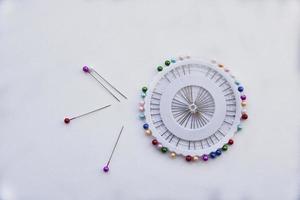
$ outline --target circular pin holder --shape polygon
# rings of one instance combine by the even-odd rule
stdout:
[[[244,93],[244,87],[235,78],[225,66],[213,60],[209,61],[198,59],[194,59],[188,56],[167,60],[163,64],[157,67],[157,73],[149,86],[145,86],[141,88],[141,96],[142,100],[139,104],[139,118],[143,121],[142,125],[145,135],[152,137],[152,145],[164,154],[168,154],[172,158],[179,156],[183,157],[187,162],[206,161],[217,158],[229,149],[230,146],[234,144],[233,136],[238,132],[242,130],[242,122],[249,119],[245,109],[246,105],[246,96]]]

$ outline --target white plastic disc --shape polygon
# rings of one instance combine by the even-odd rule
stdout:
[[[223,146],[235,133],[240,122],[241,114],[241,104],[240,93],[234,79],[227,71],[212,62],[195,59],[184,59],[165,67],[163,71],[159,72],[154,78],[148,89],[145,99],[145,118],[153,135],[163,147],[167,147],[171,151],[183,155],[201,156],[215,151]]]

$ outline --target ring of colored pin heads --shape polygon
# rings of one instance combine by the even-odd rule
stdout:
[[[144,130],[145,135],[153,138],[151,142],[154,147],[164,154],[169,154],[170,158],[174,159],[179,155],[173,151],[169,151],[169,149],[161,144],[158,139],[152,136],[152,132],[146,118],[145,113],[146,108],[145,107],[145,103],[144,99],[147,95],[148,87],[144,85],[141,89],[141,97],[142,99],[138,105],[139,117],[143,122],[142,126]],[[201,160],[205,162],[210,159],[214,159],[222,155],[222,153],[227,151],[229,147],[233,145],[235,140],[230,139],[225,143],[224,143],[222,147],[217,149],[213,151],[208,154],[198,155],[191,155],[181,156],[188,162],[196,162]],[[240,83],[240,82],[235,80],[236,90],[240,93],[241,105],[242,109],[241,114],[241,121],[242,122],[248,119],[248,115],[245,110],[246,104],[246,96],[244,92],[244,87]],[[188,56],[184,57],[180,57],[176,59],[172,59],[164,61],[164,65],[160,65],[156,68],[159,73],[163,71],[165,67],[171,67],[173,63],[179,62],[191,58]],[[212,60],[211,63],[222,69],[227,73],[230,74],[231,78],[235,79],[234,75],[231,75],[229,70],[222,64],[217,63],[216,61]],[[242,126],[240,122],[235,133],[242,131]]]

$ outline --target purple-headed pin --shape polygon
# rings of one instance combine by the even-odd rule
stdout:
[[[122,126],[122,127],[119,134],[117,139],[115,143],[112,151],[110,155],[109,159],[107,163],[103,168],[103,172],[107,173],[108,171],[109,173],[109,165],[115,150],[121,135],[124,128],[124,126]]]
[[[103,170],[106,174],[109,170],[109,166],[104,166],[103,169]]]
[[[116,92],[124,98],[127,99],[127,97],[116,88],[110,83],[94,69],[92,68],[87,67],[89,66],[84,66],[82,70],[86,73],[88,73],[103,87],[118,101],[120,102],[120,101],[106,86],[102,83],[99,81],[101,80],[103,81],[108,85]],[[92,73],[92,72],[96,74],[100,80],[95,77]]]
[[[86,66],[84,66],[83,69],[84,72],[89,73],[90,71],[88,67]]]

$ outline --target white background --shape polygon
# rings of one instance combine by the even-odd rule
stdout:
[[[107,200],[123,199],[128,200],[160,200],[199,199],[223,200],[277,199],[293,200],[300,198],[299,164],[300,150],[299,146],[300,120],[300,2],[295,0],[229,0],[225,1],[219,0],[204,1],[198,0],[156,0],[152,1],[138,0],[0,0],[0,200],[7,200]],[[244,84],[248,95],[249,120],[241,134],[235,137],[236,144],[219,159],[207,163],[188,164],[182,159],[171,160],[154,149],[150,143],[151,139],[144,136],[137,114],[137,107],[141,87],[149,82],[154,75],[156,66],[168,58],[180,55],[188,55],[206,58],[214,58],[228,66]],[[84,64],[93,66],[129,97],[128,101],[118,103],[90,77],[80,70]],[[103,174],[101,170],[107,160],[119,130],[124,123],[125,129],[112,161],[110,174]],[[62,121],[66,115],[72,116],[112,103],[112,107],[76,121],[67,126]]]

